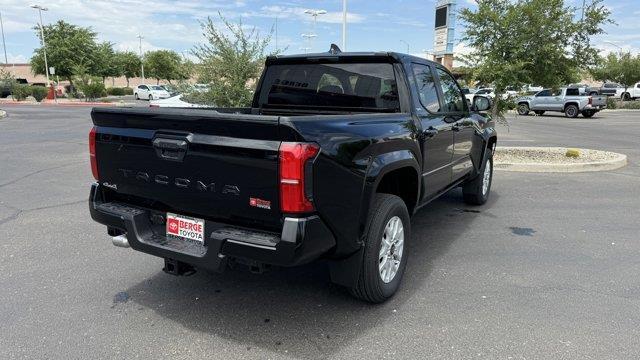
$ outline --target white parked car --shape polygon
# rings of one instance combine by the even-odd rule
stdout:
[[[134,90],[134,95],[136,100],[141,99],[148,100],[161,99],[165,99],[171,97],[168,91],[162,87],[158,85],[150,85],[142,84],[137,86]]]
[[[622,93],[621,98],[626,101],[633,100],[640,98],[640,82],[639,82],[628,88]]]
[[[166,99],[156,100],[150,101],[150,107],[157,107],[186,108],[207,108],[212,107],[206,105],[190,103],[182,100],[182,94],[180,94]]]

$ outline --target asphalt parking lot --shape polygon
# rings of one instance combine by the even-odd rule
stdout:
[[[585,147],[626,153],[630,165],[617,171],[563,175],[496,172],[490,203],[476,208],[463,205],[461,192],[453,191],[419,212],[414,218],[407,273],[399,293],[387,303],[373,307],[353,299],[339,287],[330,284],[324,263],[296,269],[279,269],[259,276],[240,269],[220,275],[201,273],[180,279],[161,272],[162,259],[112,246],[104,227],[93,222],[88,215],[87,198],[92,179],[88,163],[87,135],[90,128],[89,108],[30,106],[6,106],[9,117],[0,120],[0,348],[1,359],[196,358],[290,358],[591,359],[638,359],[640,350],[640,112],[607,112],[590,119],[553,116],[510,118],[510,127],[499,127],[499,145]]]

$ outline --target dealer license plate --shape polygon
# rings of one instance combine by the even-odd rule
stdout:
[[[171,213],[167,213],[166,230],[167,236],[176,237],[204,244],[204,220],[186,216]]]

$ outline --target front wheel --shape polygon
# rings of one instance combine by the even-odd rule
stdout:
[[[628,93],[623,93],[622,96],[622,100],[625,101],[630,101],[631,99],[630,94]]]
[[[530,110],[528,105],[523,103],[518,105],[517,111],[519,115],[524,116],[528,115],[528,114]]]
[[[406,245],[410,237],[410,222],[408,210],[403,200],[398,196],[387,194],[377,194],[368,219],[368,231],[364,246],[364,253],[359,276],[356,286],[350,292],[357,298],[374,303],[381,303],[393,296],[399,287],[406,267],[407,256]]]
[[[139,96],[138,93],[133,94],[135,95],[135,99],[138,100],[139,100]]]
[[[565,116],[570,118],[574,118],[578,116],[579,112],[579,110],[577,106],[572,104],[571,105],[567,105],[565,109]]]
[[[487,149],[487,154],[478,174],[475,178],[474,178],[462,186],[463,194],[463,198],[466,203],[472,205],[483,205],[488,199],[491,190],[493,170],[493,158],[491,149]]]
[[[153,100],[153,95],[149,95],[148,99],[149,101]]]

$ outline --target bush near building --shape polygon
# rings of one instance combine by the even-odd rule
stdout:
[[[30,86],[29,93],[30,91],[30,95],[34,97],[37,102],[40,102],[47,97],[48,91],[49,90],[45,87],[41,86]]]
[[[12,88],[12,96],[14,100],[18,101],[22,101],[26,99],[27,97],[31,95],[31,90],[29,85],[21,84],[14,84]]]

